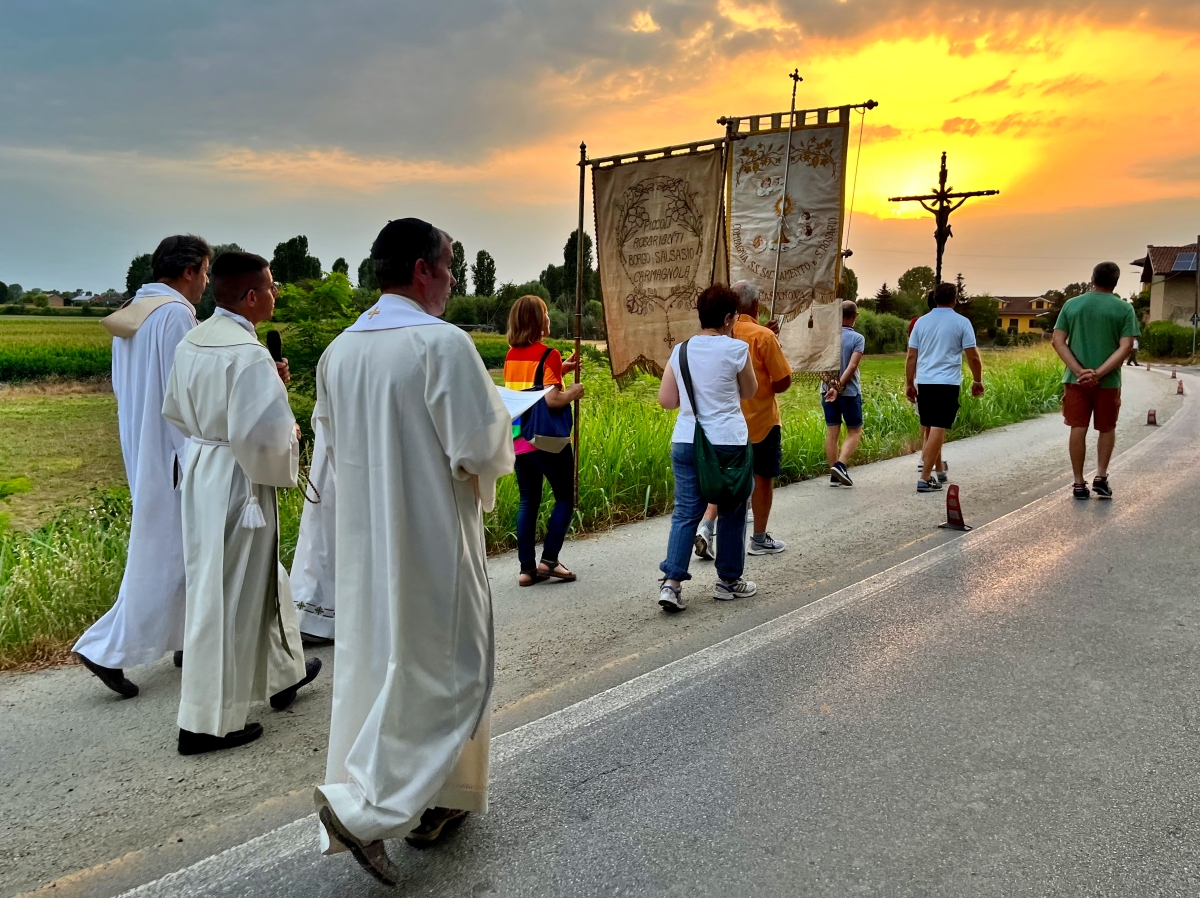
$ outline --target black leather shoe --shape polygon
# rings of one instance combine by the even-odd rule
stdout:
[[[270,703],[273,709],[281,711],[289,707],[294,701],[299,689],[313,681],[317,676],[322,668],[322,661],[318,658],[307,659],[305,666],[306,672],[305,677],[293,686],[271,696]]]
[[[130,698],[137,696],[139,692],[139,687],[124,676],[122,669],[110,668],[103,667],[93,662],[81,654],[75,653],[80,662],[109,688],[123,697]]]
[[[179,650],[174,652],[173,657],[173,662],[175,667],[181,669],[183,665],[183,651]]]
[[[465,810],[437,807],[427,809],[423,814],[419,825],[404,839],[410,846],[420,849],[432,847],[460,826],[469,814]]]
[[[220,737],[208,734],[196,733],[179,729],[178,750],[181,755],[193,755],[237,747],[257,740],[264,733],[261,724],[251,722],[241,729]]]

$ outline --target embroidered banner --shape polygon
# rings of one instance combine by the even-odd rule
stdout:
[[[724,259],[716,260],[722,193],[722,152],[720,143],[715,149],[593,168],[593,190],[597,235],[597,259],[604,304],[608,349],[613,375],[618,378],[637,368],[660,376],[675,343],[700,331],[695,302],[700,292],[712,283],[715,263],[718,281],[724,277]]]
[[[728,179],[730,201],[728,233],[730,282],[746,280],[758,285],[763,309],[771,308],[777,256],[779,261],[778,294],[774,314],[783,321],[779,341],[790,364],[797,372],[836,373],[840,370],[840,303],[835,296],[841,248],[849,119],[839,124],[797,127],[792,134],[786,198],[783,194],[786,130],[754,132],[736,145]]]

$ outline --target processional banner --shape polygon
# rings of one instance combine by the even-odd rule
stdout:
[[[661,375],[675,343],[699,332],[696,304],[699,293],[725,274],[725,259],[715,259],[720,238],[723,170],[723,142],[718,141],[713,149],[608,165],[594,164],[592,171],[597,240],[597,259],[602,291],[610,361],[614,378],[638,369]]]
[[[737,146],[729,173],[729,281],[747,280],[759,287],[761,307],[770,310],[778,255],[778,295],[773,309],[782,322],[779,338],[786,357],[796,372],[837,373],[840,368],[840,304],[836,295],[839,272],[849,120],[834,124],[796,127],[792,132],[787,177],[787,195],[783,196],[785,157],[788,141],[787,129],[753,132]]]

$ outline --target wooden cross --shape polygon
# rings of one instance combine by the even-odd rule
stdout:
[[[368,313],[368,318],[371,319],[380,313],[380,309],[377,307],[371,309]]]
[[[937,225],[935,237],[937,249],[936,266],[936,284],[942,283],[943,256],[946,242],[952,235],[949,219],[950,214],[962,206],[968,198],[999,195],[999,190],[972,191],[955,193],[946,183],[948,174],[946,162],[947,153],[942,152],[939,185],[931,195],[894,197],[889,198],[888,202],[903,202],[912,201],[919,202],[923,208],[934,215]]]

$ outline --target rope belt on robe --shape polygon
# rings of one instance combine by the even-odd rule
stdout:
[[[243,507],[239,524],[246,529],[259,529],[266,526],[266,521],[251,482],[249,492],[249,498]],[[192,436],[191,440],[199,445],[232,448],[229,440],[213,440]]]

